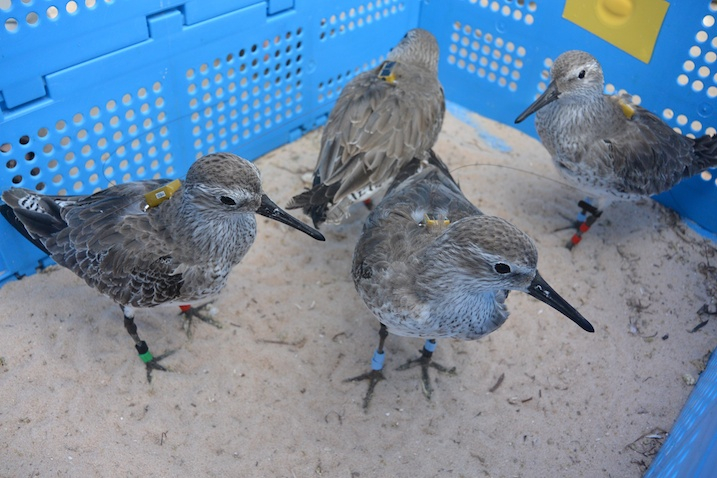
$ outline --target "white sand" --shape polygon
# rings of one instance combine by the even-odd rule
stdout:
[[[689,331],[708,317],[696,314],[704,303],[715,303],[716,275],[700,273],[700,264],[716,265],[715,245],[687,228],[672,212],[651,201],[613,204],[572,253],[563,247],[572,232],[558,231],[574,218],[580,193],[553,181],[558,177],[545,150],[536,141],[511,129],[472,115],[476,129],[448,116],[436,150],[452,169],[467,195],[486,213],[506,218],[535,238],[540,253],[539,268],[544,278],[594,324],[597,332],[590,335],[538,301],[514,291],[508,299],[511,317],[500,330],[478,342],[439,341],[435,361],[459,368],[456,377],[433,375],[435,392],[430,402],[420,392],[419,370],[396,372],[395,367],[418,354],[422,340],[390,336],[387,343],[386,381],[380,383],[368,414],[360,407],[367,383],[343,383],[343,379],[367,371],[379,325],[357,296],[349,275],[352,251],[366,212],[359,206],[351,222],[338,228],[325,227],[326,244],[266,219],[260,218],[258,240],[215,303],[222,330],[198,323],[191,340],[186,337],[174,307],[138,311],[138,330],[156,354],[175,348],[179,350],[164,362],[175,373],[156,373],[151,385],[124,329],[119,308],[69,272],[57,267],[0,288],[0,476],[275,476],[279,477],[552,476],[640,476],[662,441],[650,437],[629,446],[645,434],[670,430],[691,389],[682,375],[698,376],[698,363],[717,343],[717,319],[693,334]],[[312,169],[318,152],[319,130],[258,160],[267,193],[280,205],[303,188],[302,174]],[[496,151],[494,136],[511,146],[509,153]],[[490,393],[502,375],[502,385]]]

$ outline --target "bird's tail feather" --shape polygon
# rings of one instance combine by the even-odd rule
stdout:
[[[717,167],[717,135],[710,136],[706,135],[699,138],[695,139],[694,152],[695,150],[696,159],[693,163],[694,170],[693,174],[696,174],[707,168]]]
[[[40,241],[30,235],[30,234],[12,208],[6,204],[0,204],[0,214],[7,220],[10,225],[42,251],[49,255],[51,254]]]
[[[427,163],[435,167],[452,182],[458,187],[458,184],[452,176],[447,166],[436,154],[431,148],[422,155],[418,155],[403,167],[396,176],[390,187],[386,193],[387,195],[407,179],[418,173],[423,169],[424,163]]]
[[[332,203],[336,193],[340,187],[341,183],[335,183],[330,185],[320,184],[314,186],[310,189],[303,192],[293,197],[287,205],[287,209],[297,209],[301,208],[305,214],[311,217],[315,227],[318,228],[320,224],[326,221],[327,211],[329,207]]]
[[[446,176],[457,186],[459,185],[456,180],[452,176],[447,166],[436,154],[431,148],[429,151],[428,163],[433,165],[436,167]]]

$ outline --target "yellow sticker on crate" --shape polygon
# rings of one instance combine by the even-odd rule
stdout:
[[[666,0],[566,0],[563,17],[646,63],[650,61],[656,40],[660,30],[669,5]]]

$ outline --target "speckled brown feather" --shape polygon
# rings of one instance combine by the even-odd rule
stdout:
[[[384,81],[378,76],[381,66],[359,75],[345,86],[330,115],[322,135],[322,145],[314,174],[314,183],[311,189],[294,197],[287,207],[302,209],[313,218],[315,226],[325,221],[328,209],[339,211],[331,222],[338,222],[354,198],[348,197],[357,191],[387,186],[401,167],[433,146],[440,131],[445,111],[444,93],[437,77],[438,47],[433,35],[423,30],[411,30],[387,58],[396,62],[393,71],[395,82]]]
[[[189,302],[216,294],[223,287],[230,269],[241,260],[253,242],[256,234],[255,213],[263,201],[259,172],[253,164],[228,152],[203,157],[192,165],[183,184],[173,196],[155,207],[148,207],[143,195],[165,184],[169,180],[151,180],[117,185],[89,196],[43,196],[25,189],[12,189],[3,193],[3,199],[23,224],[29,234],[41,242],[57,263],[70,269],[92,286],[121,304],[136,307],[149,307],[168,302]],[[226,204],[221,197],[229,197],[236,204]]]
[[[490,263],[468,253],[476,244],[480,244],[485,254],[501,258],[534,273],[537,260],[537,252],[530,238],[502,219],[483,215],[480,210],[467,200],[441,160],[432,151],[427,166],[419,171],[417,158],[402,170],[381,202],[368,217],[354,252],[352,275],[358,291],[368,306],[392,334],[432,338],[451,337],[466,339],[476,339],[498,328],[508,316],[504,303],[509,290],[491,279],[496,275]],[[530,284],[529,272],[517,280],[518,288]],[[426,226],[425,216],[437,219],[438,226]],[[449,225],[441,226],[443,218],[449,220]],[[462,297],[454,302],[452,297]]]
[[[676,132],[657,116],[640,106],[630,104],[627,109],[633,111],[627,116],[620,103],[627,99],[603,94],[604,79],[601,67],[593,56],[583,51],[568,51],[557,58],[551,70],[552,81],[548,88],[556,98],[536,110],[536,128],[544,145],[551,154],[558,169],[565,177],[583,189],[607,202],[614,198],[628,199],[648,196],[666,191],[685,178],[692,176],[709,167],[717,166],[717,138],[710,136],[693,139]],[[528,110],[535,111],[535,102]]]

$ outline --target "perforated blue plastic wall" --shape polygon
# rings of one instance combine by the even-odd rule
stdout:
[[[643,478],[669,478],[678,477],[701,478],[713,478],[717,473],[717,355],[713,352],[707,367],[702,373],[697,383],[671,431],[668,440],[665,442]]]
[[[670,4],[650,62],[644,63],[562,17],[564,3],[517,0],[344,0],[340,2],[297,0],[173,0],[0,0],[0,187],[22,186],[48,193],[86,194],[114,183],[147,178],[181,176],[195,158],[212,151],[229,150],[252,159],[322,124],[344,84],[356,74],[376,65],[409,27],[421,26],[435,33],[441,48],[440,76],[449,99],[508,125],[546,87],[551,61],[568,48],[586,49],[596,55],[604,67],[608,93],[625,90],[684,134],[714,133],[717,104],[717,71],[716,0],[677,2]],[[717,234],[717,170],[692,179],[657,198],[709,232]],[[42,255],[0,222],[0,281],[34,271]],[[535,137],[532,119],[517,126]]]
[[[717,124],[717,0],[695,0],[670,3],[650,61],[646,64],[595,35],[562,17],[565,1],[491,0],[448,0],[422,3],[420,25],[437,35],[441,49],[440,74],[447,98],[493,119],[512,125],[516,116],[547,87],[551,63],[560,53],[572,49],[588,50],[600,61],[606,77],[606,94],[624,90],[633,95],[639,104],[663,117],[666,122],[684,134],[693,135],[714,134]],[[655,198],[673,209],[709,233],[717,234],[717,168],[709,174],[687,180]],[[533,118],[515,127],[537,138]]]
[[[0,0],[0,189],[19,186],[51,194],[88,194],[116,183],[150,178],[182,176],[196,158],[213,151],[231,151],[251,160],[324,123],[341,87],[357,73],[377,65],[386,53],[411,28],[418,24],[420,1],[384,0],[334,2],[301,0],[241,1],[92,0],[80,1]],[[34,272],[45,256],[0,220],[0,282]]]
[[[671,2],[649,64],[644,63],[562,17],[564,2],[513,0],[82,0],[0,0],[0,190],[19,185],[46,193],[88,194],[114,183],[147,178],[181,176],[195,159],[208,152],[230,150],[251,160],[322,124],[344,84],[358,73],[378,64],[408,29],[419,26],[434,32],[441,48],[440,76],[448,98],[493,119],[512,125],[515,117],[545,88],[552,60],[567,49],[584,49],[594,54],[604,66],[607,93],[625,90],[686,135],[714,134],[717,105],[717,0]],[[657,459],[649,476],[670,476],[690,468],[710,477],[712,462],[690,451],[715,455],[714,426],[701,419],[714,404],[714,356],[691,401]],[[717,170],[689,180],[657,198],[711,233],[717,233]],[[0,220],[0,283],[32,272],[48,259]],[[529,120],[517,127],[535,137],[534,124]]]

